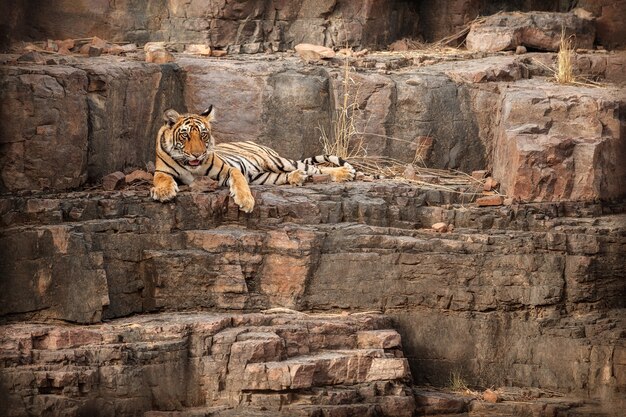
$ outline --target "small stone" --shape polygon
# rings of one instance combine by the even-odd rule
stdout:
[[[162,50],[166,50],[165,42],[147,42],[144,46],[143,48],[146,53],[149,52],[159,51]]]
[[[447,228],[450,233],[454,231],[455,228],[453,224],[451,223],[449,224],[448,224]]]
[[[331,182],[331,176],[328,174],[316,174],[311,176],[311,181],[314,183],[327,183]]]
[[[176,61],[175,60],[174,56],[169,52],[165,50],[157,50],[155,51],[150,51],[146,52],[146,56],[145,60],[149,63],[162,64],[172,62]]]
[[[503,204],[503,197],[500,195],[491,195],[487,196],[481,197],[476,200],[476,202],[479,207],[492,206],[499,206]]]
[[[515,54],[518,55],[524,54],[527,53],[527,48],[525,46],[521,45],[520,45],[516,47]]]
[[[190,45],[186,45],[185,50],[186,53],[194,54],[204,56],[209,56],[213,53],[210,47],[206,45],[202,44],[188,44]]]
[[[120,45],[115,45],[108,49],[108,53],[112,55],[118,55],[127,53],[134,52],[137,50],[137,45],[133,43],[128,43],[130,44]]]
[[[151,182],[153,179],[153,175],[145,171],[141,170],[135,170],[130,173],[131,174],[126,175],[125,180],[126,184],[130,184],[136,182],[142,181]]]
[[[335,52],[331,49],[323,46],[303,43],[295,46],[295,50],[302,59],[306,61],[317,61],[323,59],[329,59],[335,57]]]
[[[433,224],[431,227],[434,231],[440,233],[444,233],[448,231],[448,226],[446,223],[442,222],[440,222]]]
[[[370,52],[369,51],[368,49],[362,49],[362,50],[354,52],[353,55],[355,57],[361,57],[366,55]]]
[[[511,197],[508,197],[504,199],[503,204],[509,206],[515,203],[515,199]]]
[[[501,401],[501,400],[496,392],[489,389],[488,389],[483,392],[483,400],[487,402],[493,403],[497,403]]]
[[[227,55],[229,53],[225,50],[212,50],[211,52],[211,56],[216,57],[222,57]]]
[[[118,171],[107,175],[103,177],[102,182],[104,190],[110,191],[118,189],[124,184],[125,180],[125,176],[123,172]]]
[[[485,181],[483,188],[484,191],[490,191],[496,188],[500,184],[492,177],[488,177]]]
[[[59,50],[60,50],[63,48],[70,50],[75,47],[75,43],[74,39],[66,39],[64,40],[57,40],[56,42],[58,46]]]
[[[482,180],[488,176],[489,174],[490,173],[486,170],[476,170],[471,173],[471,175],[474,179],[478,180]]]

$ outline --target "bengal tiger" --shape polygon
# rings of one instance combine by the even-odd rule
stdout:
[[[220,186],[228,185],[231,196],[242,211],[248,213],[253,210],[255,202],[248,184],[283,184],[302,185],[309,176],[315,174],[329,174],[332,180],[337,182],[353,180],[356,172],[354,168],[341,158],[331,155],[321,155],[296,161],[282,157],[272,149],[249,141],[216,144],[211,131],[211,124],[216,113],[212,105],[199,114],[180,114],[172,108],[164,112],[165,123],[159,131],[156,140],[156,169],[150,194],[153,199],[163,202],[172,200],[179,190],[178,183],[191,184],[197,176],[207,176],[217,181]],[[331,163],[334,167],[318,166],[323,163]]]

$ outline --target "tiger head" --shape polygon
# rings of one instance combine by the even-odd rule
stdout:
[[[215,145],[215,141],[211,134],[211,126],[210,122],[214,120],[214,110],[212,105],[200,114],[180,114],[176,111],[172,109],[165,111],[164,116],[165,125],[162,129],[163,134],[160,135],[161,147],[175,160],[180,164],[189,168],[194,168],[200,166],[207,158]]]

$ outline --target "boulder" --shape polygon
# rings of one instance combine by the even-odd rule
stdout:
[[[601,89],[577,86],[563,86],[535,81],[529,81],[506,90],[502,98],[494,154],[493,175],[500,180],[502,193],[521,201],[604,200],[618,199],[626,196],[626,166],[617,162],[626,158],[623,123],[619,117],[624,111],[623,90],[616,88],[605,88]]]
[[[335,52],[330,48],[318,45],[308,44],[303,43],[295,46],[295,50],[302,59],[306,61],[318,61],[322,59],[329,59],[335,57]]]
[[[483,20],[473,24],[466,38],[467,50],[489,52],[511,50],[515,51],[518,46],[546,51],[558,51],[563,29],[566,37],[575,36],[575,47],[588,49],[592,48],[595,40],[595,26],[592,20],[581,18],[573,13],[530,12],[526,13],[513,12],[509,13],[500,13],[487,17]]]

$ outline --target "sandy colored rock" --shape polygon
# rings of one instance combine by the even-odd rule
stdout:
[[[173,62],[175,61],[174,56],[169,52],[165,50],[156,50],[152,51],[147,51],[145,61],[149,63],[162,64]]]
[[[439,222],[432,225],[431,228],[433,230],[436,232],[440,233],[444,233],[448,231],[448,225],[444,222]]]
[[[486,191],[490,191],[497,188],[499,184],[493,177],[489,177],[485,179],[485,181],[483,185],[483,190]]]
[[[212,51],[211,47],[207,45],[203,44],[190,44],[185,46],[185,52],[192,54],[200,55],[204,56],[208,56],[212,55]]]
[[[491,403],[497,403],[501,401],[501,399],[498,394],[498,393],[490,389],[488,389],[483,392],[482,397],[484,401]]]
[[[222,57],[228,55],[228,51],[224,50],[217,50],[213,49],[211,53],[211,56],[218,57]]]
[[[503,196],[499,195],[489,195],[487,196],[481,197],[476,199],[476,203],[479,207],[494,206],[498,206],[503,204],[504,198]]]
[[[303,60],[308,61],[317,61],[323,59],[329,59],[335,57],[335,52],[330,48],[325,47],[320,45],[316,45],[303,43],[295,46],[294,48],[297,53]]]
[[[362,349],[374,348],[375,349],[382,349],[399,348],[401,345],[401,337],[395,330],[377,330],[375,331],[362,331],[357,334],[357,346]]]

